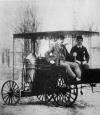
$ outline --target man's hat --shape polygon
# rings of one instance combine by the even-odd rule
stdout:
[[[83,37],[81,36],[77,36],[77,40],[81,39],[82,41],[83,39]]]
[[[60,40],[61,39],[64,39],[64,36],[63,35],[59,35]]]

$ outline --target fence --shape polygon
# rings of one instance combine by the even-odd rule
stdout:
[[[12,51],[9,49],[3,49],[3,51],[1,53],[1,65],[6,65],[8,67],[12,67],[13,63],[13,51]],[[16,67],[20,66],[18,67],[22,66],[23,55],[23,51],[21,52],[15,52],[14,55],[14,64]]]

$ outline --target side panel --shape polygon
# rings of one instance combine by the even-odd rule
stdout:
[[[85,70],[82,75],[82,81],[89,83],[100,83],[100,69],[87,69],[89,70]]]
[[[32,92],[36,94],[40,94],[38,93],[42,94],[41,93],[43,94],[45,87],[46,82],[49,80],[54,80],[52,81],[57,82],[57,80],[59,76],[59,74],[63,74],[64,77],[65,75],[65,69],[63,68],[58,67],[54,66],[53,66],[49,68],[45,68],[37,69],[36,72],[35,78],[33,84]]]

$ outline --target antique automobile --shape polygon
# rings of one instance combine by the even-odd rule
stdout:
[[[22,33],[14,34],[13,37],[13,75],[12,80],[9,80],[4,83],[2,87],[1,92],[2,98],[5,103],[9,105],[13,105],[18,103],[21,97],[33,96],[37,96],[40,101],[44,101],[47,103],[51,103],[57,106],[66,106],[64,107],[70,106],[76,101],[78,94],[78,90],[80,89],[82,95],[83,91],[82,93],[83,84],[91,84],[89,85],[93,88],[94,83],[100,83],[100,69],[92,69],[82,70],[82,74],[81,79],[80,81],[68,81],[67,77],[67,73],[65,72],[65,68],[60,66],[58,63],[58,65],[52,64],[46,61],[45,57],[36,57],[36,62],[34,67],[32,68],[30,68],[26,65],[28,65],[28,62],[23,59],[22,61],[21,78],[21,86],[18,86],[18,85],[15,80],[15,58],[14,56],[16,52],[14,52],[15,48],[15,40],[19,40],[20,39],[24,41],[24,43],[26,39],[30,40],[30,46],[32,51],[33,49],[34,57],[36,54],[36,47],[40,47],[38,45],[36,46],[37,39],[38,40],[46,39],[51,40],[57,38],[58,35],[63,35],[67,40],[67,37],[69,37],[73,39],[77,36],[79,35],[86,36],[92,36],[99,35],[99,33],[98,32],[86,31],[53,31],[51,32],[44,32],[26,33]],[[33,82],[27,71],[30,69],[30,70],[34,69],[35,73],[35,77]],[[24,49],[23,57],[25,57],[27,52],[26,53]],[[25,49],[25,43],[24,45],[24,47]]]

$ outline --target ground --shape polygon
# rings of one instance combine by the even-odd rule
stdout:
[[[0,97],[0,115],[62,115],[60,114],[65,115],[100,115],[99,112],[100,114],[100,101],[99,96],[100,98],[100,92],[97,91],[100,91],[100,85],[98,84],[97,83],[97,87],[94,88],[94,92],[93,94],[90,87],[88,87],[84,88],[83,91],[84,94],[82,95],[81,96],[80,91],[79,89],[78,97],[75,103],[72,107],[66,107],[68,108],[62,107],[56,107],[52,105],[48,105],[41,102],[36,98],[38,97],[27,97],[21,98],[20,102],[18,102],[20,103],[14,106],[9,106],[5,104],[4,103],[1,97],[1,94]],[[6,68],[2,68],[0,72],[0,88],[1,90],[2,85],[6,80],[11,79],[12,79],[11,75],[9,71],[11,71]]]

